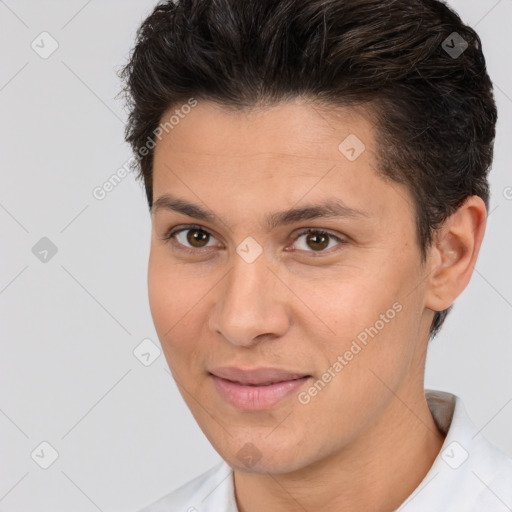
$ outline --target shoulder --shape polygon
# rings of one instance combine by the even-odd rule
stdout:
[[[455,395],[443,392],[427,390],[427,400],[432,414],[439,428],[446,436],[444,443],[430,470],[421,483],[400,509],[401,512],[415,512],[419,510],[442,510],[446,512],[507,512],[512,510],[512,458],[502,451],[487,439],[471,420],[460,398]]]
[[[506,499],[511,507],[512,505],[512,458],[501,450],[496,446],[478,433],[472,455],[476,459],[477,463],[472,471],[473,475],[482,483],[483,487],[489,490],[494,490]]]
[[[177,511],[184,512],[206,512],[218,510],[229,510],[228,505],[233,505],[234,496],[232,478],[232,470],[226,462],[222,461],[207,471],[203,473],[138,512],[173,512]],[[235,507],[233,512],[237,512]]]
[[[457,503],[465,500],[463,509],[455,507],[446,509],[449,511],[454,510],[505,512],[512,510],[512,458],[506,454],[479,433],[475,433],[475,440],[468,449],[467,459],[460,468],[456,466],[452,472],[459,475],[459,481],[453,484],[452,489],[461,497],[452,499]]]

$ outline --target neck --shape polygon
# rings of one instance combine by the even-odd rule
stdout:
[[[251,474],[234,470],[235,490],[239,512],[279,512],[283,510],[308,510],[338,512],[357,510],[369,510],[381,512],[390,512],[399,507],[418,486],[430,469],[442,446],[445,437],[434,422],[422,389],[414,396],[395,396],[378,420],[351,444],[323,459],[291,473],[279,474]]]

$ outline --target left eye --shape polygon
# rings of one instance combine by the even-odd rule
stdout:
[[[208,231],[199,226],[186,226],[172,231],[162,238],[166,240],[176,239],[179,245],[183,246],[183,250],[191,252],[198,252],[194,249],[203,249],[216,244],[208,245],[208,242],[215,239]],[[302,237],[305,237],[304,242],[299,250],[303,250],[307,252],[323,252],[327,249],[333,248],[329,241],[335,241],[340,245],[346,243],[346,241],[328,232],[313,228],[309,228],[297,234],[294,240],[296,244]],[[307,249],[314,249],[311,251]]]
[[[310,228],[302,232],[297,235],[296,241],[298,241],[301,237],[306,236],[305,243],[310,245],[305,246],[314,249],[313,253],[314,252],[325,252],[324,250],[332,247],[329,247],[329,239],[337,241],[341,245],[346,241],[334,235],[324,231]],[[306,250],[305,248],[306,252],[311,252]]]

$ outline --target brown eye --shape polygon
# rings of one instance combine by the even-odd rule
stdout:
[[[294,244],[297,244],[297,249],[307,252],[315,252],[319,253],[326,252],[326,248],[332,248],[331,241],[337,242],[340,246],[347,242],[346,241],[330,233],[316,229],[310,228],[298,234]],[[303,238],[303,242],[298,242]]]
[[[209,232],[199,226],[195,226],[191,225],[191,226],[182,227],[181,229],[175,229],[162,238],[163,240],[170,241],[172,240],[175,247],[180,250],[192,252],[205,248],[211,247],[214,244],[209,244],[210,240],[214,238]]]
[[[200,248],[204,247],[203,243],[207,242],[210,235],[203,230],[199,229],[190,229],[186,230],[188,234],[186,236],[187,241],[189,242],[191,246]]]
[[[315,250],[322,250],[326,248],[329,244],[329,239],[328,235],[321,233],[310,234],[308,233],[306,238],[306,242],[309,246]]]

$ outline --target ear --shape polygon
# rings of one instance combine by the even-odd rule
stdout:
[[[475,266],[486,227],[487,213],[484,201],[478,196],[469,196],[456,212],[449,217],[435,235],[434,241],[427,254],[428,270],[428,281],[425,306],[433,311],[441,311],[448,308],[466,287],[470,280]]]

